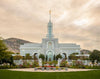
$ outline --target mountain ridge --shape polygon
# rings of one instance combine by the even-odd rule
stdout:
[[[20,51],[20,45],[23,45],[25,43],[35,43],[33,42],[32,42],[25,40],[17,38],[6,38],[8,39],[4,39],[4,42],[8,48],[8,50],[14,52],[15,53],[19,53]],[[81,51],[81,53],[87,54],[91,51],[89,50],[83,49],[79,50]]]
[[[32,43],[32,42],[21,39],[17,38],[6,38],[8,39],[4,39],[4,42],[8,48],[8,50],[14,52],[15,53],[19,53],[20,52],[20,48],[19,50],[21,44],[22,45],[25,43]]]

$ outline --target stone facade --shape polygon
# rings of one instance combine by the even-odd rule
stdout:
[[[80,45],[77,45],[73,43],[59,43],[57,38],[54,38],[53,33],[53,25],[51,21],[51,13],[50,15],[50,19],[48,25],[48,34],[45,36],[47,37],[42,39],[42,43],[25,43],[25,44],[20,46],[20,54],[21,56],[25,56],[25,54],[29,53],[32,57],[35,53],[38,58],[40,54],[44,54],[46,58],[47,55],[47,59],[48,61],[51,60],[52,61],[54,57],[54,55],[57,56],[55,55],[61,54],[64,59],[66,53],[67,59],[69,55],[73,53],[80,53]]]

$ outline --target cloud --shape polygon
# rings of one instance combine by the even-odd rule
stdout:
[[[49,17],[48,11],[51,9],[52,11],[52,16],[53,28],[54,36],[58,38],[59,38],[59,42],[63,42],[68,43],[70,42],[80,44],[82,49],[84,49],[83,48],[92,50],[95,49],[100,49],[100,27],[100,0],[0,0],[0,33],[4,38],[15,37],[20,38],[31,41],[36,42],[41,42],[41,39],[45,37],[47,32],[47,25]],[[77,22],[76,24],[74,23]],[[79,24],[80,23],[82,24]]]

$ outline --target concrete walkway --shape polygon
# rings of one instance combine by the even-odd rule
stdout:
[[[33,72],[71,72],[84,71],[97,70],[95,69],[74,69],[68,68],[68,70],[34,70],[34,68],[24,68],[22,69],[9,69],[7,70],[16,71],[20,71]]]

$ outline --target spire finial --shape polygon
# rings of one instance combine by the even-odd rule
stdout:
[[[51,15],[51,10],[49,10],[49,14]]]
[[[51,21],[51,10],[49,10],[49,14],[50,18],[49,21]]]

